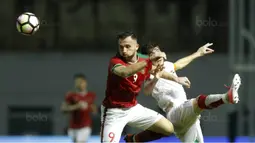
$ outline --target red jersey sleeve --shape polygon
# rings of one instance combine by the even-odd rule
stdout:
[[[119,66],[122,66],[123,65],[123,61],[119,58],[115,57],[111,59],[110,62],[109,67],[110,71],[111,71],[115,70],[113,69]]]
[[[77,102],[75,98],[74,99],[74,94],[72,92],[68,92],[65,97],[65,99],[66,103],[71,104]]]

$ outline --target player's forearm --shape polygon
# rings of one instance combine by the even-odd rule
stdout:
[[[150,81],[146,83],[145,87],[144,88],[144,94],[146,95],[150,95],[152,93],[153,89],[155,86],[158,80],[158,78],[154,77],[153,80]]]
[[[189,64],[195,59],[201,56],[200,55],[199,53],[194,53],[190,55],[181,59],[180,59],[173,64],[175,64],[175,68],[177,68],[174,70],[178,70],[183,68],[187,66]]]
[[[146,67],[146,66],[150,66],[151,62],[152,61],[147,60],[145,61],[143,61],[130,65],[123,68],[116,69],[115,72],[119,75],[123,77],[127,77],[136,73],[139,71],[140,71]]]
[[[163,72],[161,76],[161,78],[163,78],[169,80],[174,81],[178,83],[179,83],[179,81],[178,77],[174,76],[174,75],[167,72]]]

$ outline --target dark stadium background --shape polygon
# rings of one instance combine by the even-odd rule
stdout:
[[[241,103],[235,106],[226,105],[213,111],[207,111],[202,114],[201,123],[206,140],[210,136],[222,142],[224,137],[232,140],[236,137],[244,136],[253,138],[255,126],[254,106],[255,92],[254,88],[255,82],[255,43],[254,39],[255,29],[255,0],[249,0],[118,0],[1,0],[0,9],[1,20],[0,25],[1,29],[0,40],[0,98],[0,111],[1,115],[0,122],[0,142],[4,142],[8,139],[16,139],[10,135],[32,135],[36,137],[45,136],[59,141],[56,136],[65,136],[65,129],[67,125],[67,119],[60,111],[60,105],[64,98],[65,94],[72,86],[72,75],[77,72],[82,72],[87,75],[90,89],[97,93],[96,103],[99,107],[104,95],[107,72],[108,59],[115,54],[117,48],[116,33],[123,31],[134,31],[138,36],[140,45],[152,40],[160,44],[167,53],[169,60],[174,61],[181,57],[195,52],[199,47],[208,42],[214,43],[215,54],[197,60],[178,74],[188,76],[192,83],[192,88],[187,90],[188,98],[196,97],[199,93],[218,93],[225,92],[224,84],[230,83],[233,74],[237,72],[241,75],[243,82],[240,92],[241,96]],[[15,26],[16,18],[25,11],[34,12],[41,22],[39,31],[34,36],[24,36],[17,32]],[[141,94],[139,98],[140,104],[160,112],[154,100]],[[93,116],[93,134],[95,138],[99,135],[100,127],[100,115]],[[136,132],[136,129],[126,128],[125,132]],[[31,115],[34,119],[30,120]]]

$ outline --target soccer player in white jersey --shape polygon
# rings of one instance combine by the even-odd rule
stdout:
[[[200,48],[193,54],[179,60],[174,63],[166,61],[162,58],[161,62],[164,66],[161,71],[155,71],[150,80],[146,82],[145,87],[145,93],[148,95],[152,95],[157,101],[159,106],[162,110],[166,112],[167,118],[173,123],[175,131],[175,135],[183,142],[193,142],[197,141],[203,143],[203,137],[200,125],[199,117],[201,112],[205,109],[213,109],[223,104],[235,104],[239,102],[238,90],[241,84],[241,80],[238,74],[234,76],[231,87],[229,89],[226,93],[218,94],[200,95],[196,98],[191,99],[187,100],[186,94],[183,88],[180,84],[167,80],[160,78],[164,70],[165,72],[171,73],[177,76],[176,71],[181,69],[188,65],[192,61],[197,58],[214,52],[215,51],[207,47],[213,45],[208,43]],[[147,49],[149,56],[153,56],[156,53],[161,51],[158,45],[148,45]]]

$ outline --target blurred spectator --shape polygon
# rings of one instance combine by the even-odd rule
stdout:
[[[87,86],[87,81],[85,75],[81,74],[76,74],[75,76],[74,74],[75,89],[67,94],[65,98],[65,103],[64,101],[60,109],[64,112],[69,112],[71,115],[70,120],[70,124],[68,130],[68,135],[72,137],[74,142],[86,142],[89,138],[93,129],[91,129],[92,123],[90,112],[97,114],[97,108],[94,103],[95,98],[95,94],[91,92],[88,91]]]

